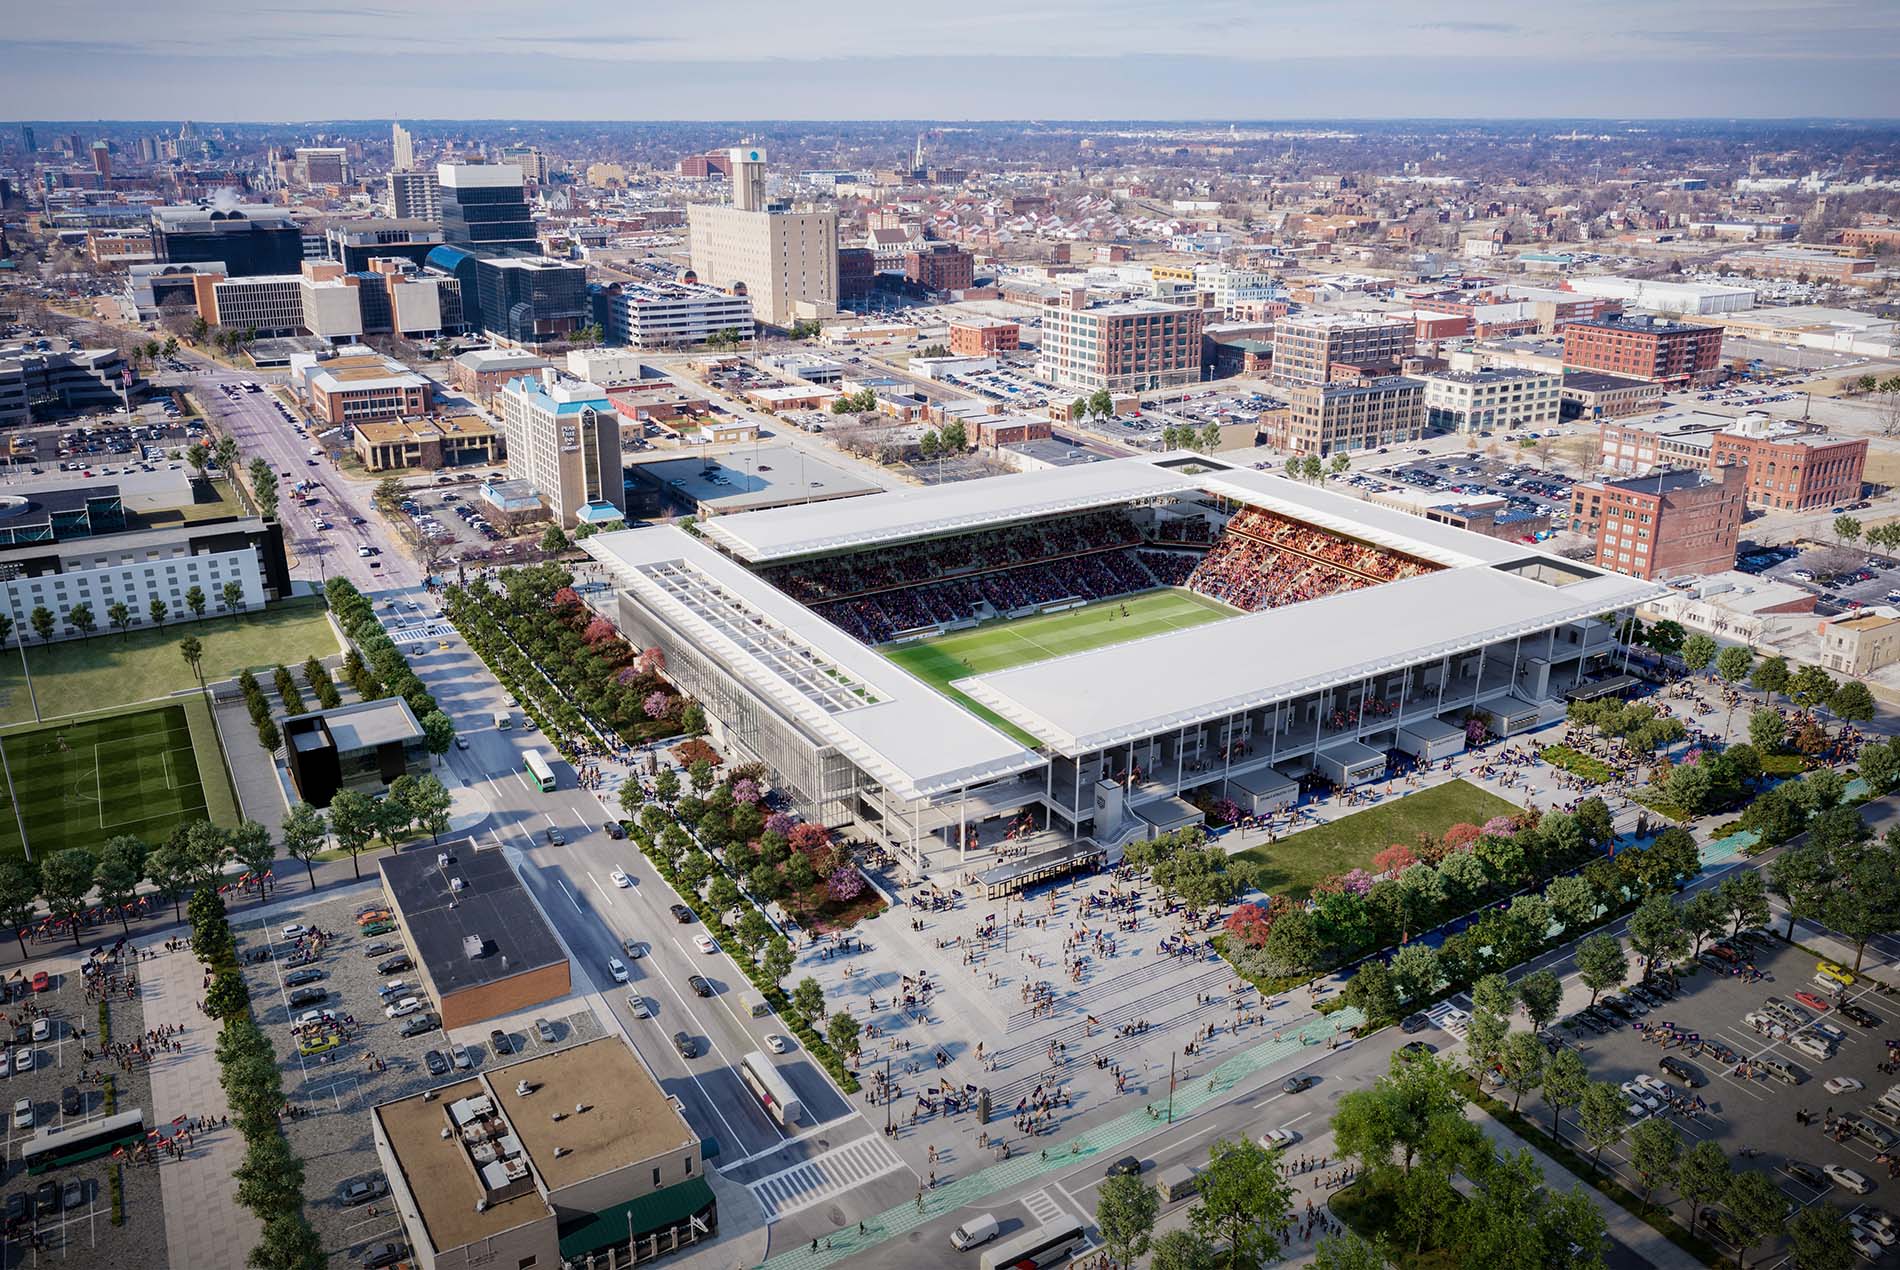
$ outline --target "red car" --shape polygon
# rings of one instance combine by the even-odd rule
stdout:
[[[36,993],[43,992],[49,989],[51,985],[50,973],[42,970],[34,974],[30,982],[31,990]]]
[[[1799,991],[1794,994],[1796,1000],[1814,1010],[1824,1012],[1830,1009],[1830,1003],[1824,999],[1812,993],[1805,991]]]

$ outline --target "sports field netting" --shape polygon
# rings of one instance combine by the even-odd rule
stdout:
[[[1219,602],[1182,588],[1164,588],[1118,599],[1103,601],[1058,613],[1018,619],[1001,619],[947,635],[881,648],[886,658],[921,678],[975,714],[1030,746],[1040,742],[949,686],[955,680],[1198,625],[1232,616],[1236,611]]]
[[[152,709],[62,723],[7,735],[0,742],[12,780],[12,795],[37,859],[74,845],[96,850],[105,839],[121,834],[140,837],[150,844],[161,840],[180,822],[205,818],[207,804],[185,708],[175,703]],[[0,834],[0,847],[17,849],[18,827],[10,823]]]

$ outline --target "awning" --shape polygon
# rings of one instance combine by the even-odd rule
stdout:
[[[1618,675],[1610,678],[1584,683],[1566,693],[1566,699],[1570,701],[1592,701],[1614,696],[1621,696],[1640,685],[1643,681],[1631,675]]]
[[[702,1178],[697,1178],[606,1208],[597,1213],[562,1224],[559,1233],[559,1253],[565,1261],[577,1261],[601,1249],[627,1242],[630,1230],[636,1240],[684,1223],[712,1207],[716,1200],[708,1183]],[[716,1219],[709,1215],[705,1218],[709,1227],[716,1226]]]

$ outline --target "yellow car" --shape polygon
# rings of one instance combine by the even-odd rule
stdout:
[[[391,911],[385,908],[370,911],[359,915],[356,919],[356,924],[362,927],[388,920],[392,915]]]
[[[333,1032],[302,1040],[298,1046],[300,1055],[307,1057],[316,1055],[342,1045],[342,1038]]]
[[[1824,960],[1817,962],[1817,971],[1820,975],[1833,980],[1844,986],[1851,986],[1856,982],[1854,974],[1836,963]]]

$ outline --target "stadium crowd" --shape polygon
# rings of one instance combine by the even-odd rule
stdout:
[[[1312,526],[1249,507],[1233,517],[1220,538],[1192,572],[1186,583],[1191,589],[1247,611],[1260,611],[1430,572],[1431,566],[1371,545],[1340,537]]]

